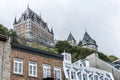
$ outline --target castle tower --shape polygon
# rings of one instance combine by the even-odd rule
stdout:
[[[16,32],[18,36],[18,38],[23,38],[28,42],[34,42],[40,44],[51,44],[53,42],[54,38],[53,29],[52,32],[50,31],[46,22],[44,22],[42,18],[29,8],[29,5],[25,11],[17,21],[15,17],[14,23],[13,25]]]
[[[95,50],[99,49],[98,48],[98,47],[95,40],[92,39],[86,31],[82,40],[81,45],[83,47],[89,48]]]
[[[76,45],[76,41],[72,34],[71,33],[70,31],[68,38],[67,37],[67,41],[73,46],[75,46]]]

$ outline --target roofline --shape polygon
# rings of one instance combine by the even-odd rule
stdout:
[[[30,47],[21,45],[22,44],[13,43],[12,41],[11,45],[13,50],[17,50],[21,51],[28,52],[28,54],[33,54],[43,56],[50,58],[52,58],[63,61],[63,55],[61,55],[53,53],[46,51],[41,50]]]
[[[94,44],[82,44],[82,46],[91,45],[95,45],[98,49],[98,45]]]
[[[9,37],[6,35],[0,34],[0,41],[7,41]]]

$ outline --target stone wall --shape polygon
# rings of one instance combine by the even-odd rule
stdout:
[[[90,65],[90,66],[95,67],[100,69],[105,70],[109,72],[111,72],[114,77],[115,80],[120,80],[120,75],[119,77],[120,71],[118,70],[108,63],[104,61],[99,58],[98,57],[96,53],[94,53],[86,58],[89,59]]]
[[[10,67],[11,63],[10,62],[11,58],[11,54],[10,56],[11,50],[10,39],[6,41],[1,41],[0,39],[0,80],[10,80]]]

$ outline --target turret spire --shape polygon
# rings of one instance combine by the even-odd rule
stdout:
[[[14,23],[12,24],[17,24],[17,21],[15,16]]]
[[[27,8],[29,9],[29,4],[28,2]]]
[[[51,28],[51,34],[53,34],[54,36],[53,28]]]

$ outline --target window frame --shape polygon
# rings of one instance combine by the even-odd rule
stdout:
[[[71,79],[76,79],[76,75],[75,71],[71,71]]]
[[[60,79],[61,80],[62,80],[62,78],[61,67],[54,66],[54,79],[55,77],[55,71],[59,71],[60,73],[59,72],[60,76],[59,75]],[[59,80],[57,79],[56,79],[54,80]]]
[[[29,61],[29,71],[28,69],[29,73],[28,71],[29,75],[29,76],[36,77],[37,77],[37,70],[38,70],[37,67],[37,62],[33,61]],[[31,71],[30,66],[32,66],[32,73],[30,73]],[[37,68],[34,70],[33,69],[35,67]],[[36,71],[35,74],[34,76],[34,72],[35,71]]]
[[[51,77],[51,66],[49,64],[43,64],[43,78]],[[48,72],[47,70],[49,70]],[[44,70],[44,69],[46,69]],[[46,70],[46,71],[45,70]],[[44,72],[45,71],[45,72]]]
[[[23,59],[19,58],[14,58],[14,63],[13,72],[14,74],[18,74],[22,75],[23,73]],[[17,71],[15,70],[16,66],[15,63],[17,63]],[[21,72],[19,72],[20,65],[21,63]],[[22,62],[19,61],[20,59],[21,61]]]

